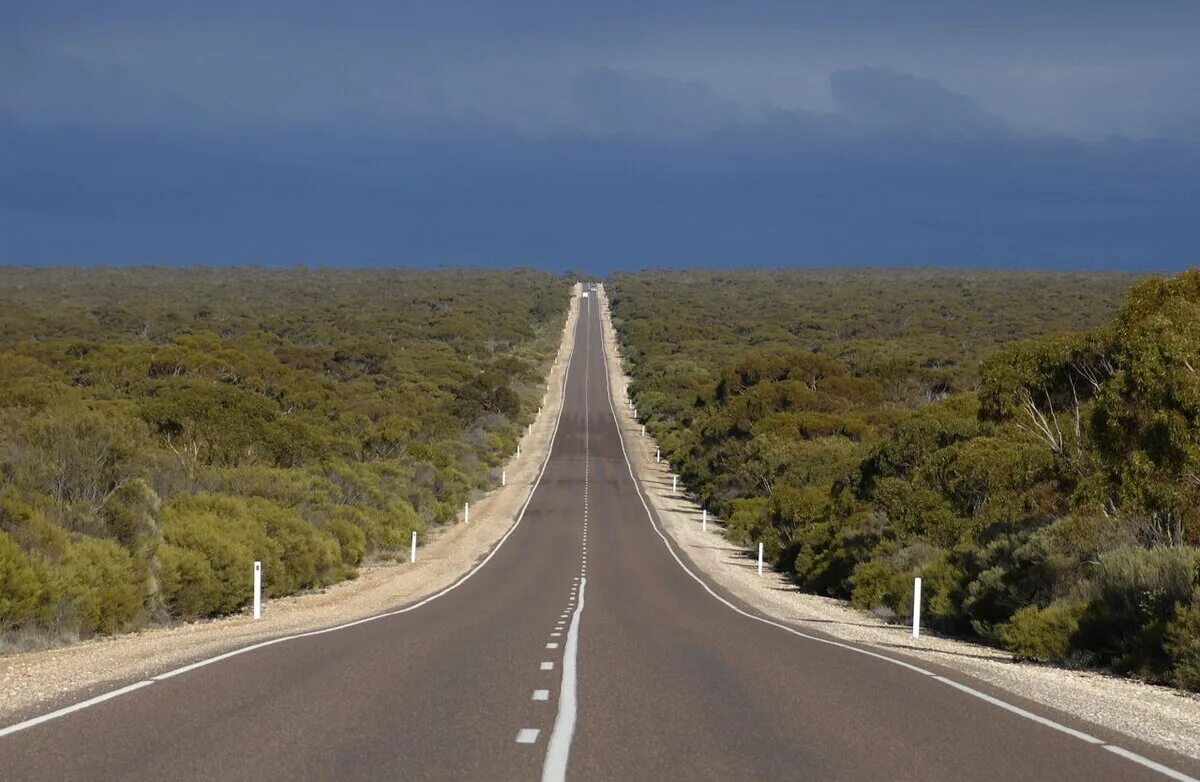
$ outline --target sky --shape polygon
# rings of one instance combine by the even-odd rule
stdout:
[[[523,265],[594,272],[669,266],[921,265],[1174,270],[1200,261],[1200,2],[1182,1],[850,0],[823,2],[440,0],[436,2],[119,2],[10,0],[0,5],[0,264]]]

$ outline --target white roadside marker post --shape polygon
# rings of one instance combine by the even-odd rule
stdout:
[[[761,577],[763,570],[763,544],[761,541],[758,545],[758,553],[757,572]]]
[[[516,456],[519,458],[521,455],[521,447],[519,443],[516,448]]]
[[[502,470],[501,483],[503,488],[507,485],[506,482],[506,470]]]
[[[677,491],[677,476],[673,475],[672,476],[672,491],[673,493]]]
[[[414,529],[411,538],[410,563],[415,563],[417,559],[417,533]]]
[[[660,449],[656,449],[656,455],[655,460],[656,464],[661,462],[661,451]]]
[[[706,531],[707,517],[707,509],[702,509],[702,531]]]
[[[916,577],[914,581],[913,616],[912,633],[912,638],[919,638],[921,613],[921,595],[922,581],[920,577]]]
[[[464,502],[464,523],[469,525],[469,502]]]
[[[532,429],[532,425],[531,423],[527,425],[527,434],[531,434]]]
[[[255,561],[253,567],[253,619],[257,620],[261,619],[261,561]]]
[[[644,438],[645,436],[645,425],[641,425],[641,437]]]

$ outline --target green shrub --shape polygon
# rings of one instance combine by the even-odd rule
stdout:
[[[164,607],[173,618],[188,620],[217,614],[222,606],[222,585],[213,567],[203,554],[198,551],[164,543],[159,547],[157,554],[160,570],[160,594]]]
[[[366,534],[358,526],[347,520],[334,518],[327,521],[326,528],[337,540],[340,550],[340,557],[342,562],[351,565],[357,565],[361,563],[366,553]]]
[[[130,626],[141,611],[145,578],[144,569],[136,564],[128,552],[112,540],[86,539],[71,545],[61,571],[61,589],[77,628],[83,635],[117,632]]]
[[[899,616],[902,611],[906,593],[911,601],[912,587],[911,580],[906,572],[901,572],[881,560],[872,560],[861,564],[855,569],[851,578],[852,587],[850,601],[854,607],[865,610],[880,608],[887,608]]]
[[[51,610],[50,600],[52,592],[45,573],[16,543],[8,534],[0,530],[0,632],[29,622],[44,623],[49,621]]]
[[[1176,608],[1176,617],[1168,624],[1165,635],[1165,649],[1171,661],[1171,679],[1176,686],[1200,692],[1200,585],[1193,592],[1189,602],[1179,604]]]
[[[1081,619],[1076,645],[1097,655],[1099,661],[1124,672],[1134,672],[1150,678],[1163,679],[1169,674],[1170,662],[1163,647],[1167,626],[1175,617],[1176,605],[1190,602],[1193,591],[1193,578],[1200,560],[1200,550],[1189,546],[1151,549],[1120,548],[1101,555],[1093,582],[1093,591],[1086,610]]]
[[[207,562],[219,586],[215,600],[201,601],[202,605],[212,608],[206,613],[229,613],[236,610],[248,600],[253,561],[266,558],[270,548],[260,528],[249,519],[241,521],[225,517],[197,505],[189,498],[178,498],[164,506],[162,514],[165,543],[194,552]],[[264,566],[264,589],[279,568]]]
[[[1086,606],[1078,603],[1056,602],[1047,607],[1027,606],[1016,611],[1008,623],[1002,627],[1001,636],[1004,646],[1020,658],[1051,662],[1065,660],[1071,647],[1071,640],[1079,626],[1079,618]]]

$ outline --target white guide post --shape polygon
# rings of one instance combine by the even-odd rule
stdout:
[[[641,437],[645,438],[645,425],[641,425]]]
[[[507,485],[506,482],[506,470],[502,470],[501,483],[503,488]]]
[[[763,566],[763,544],[761,541],[758,545],[758,556],[757,569],[758,575],[762,576]]]
[[[253,567],[253,619],[258,621],[261,617],[261,561],[255,561]]]
[[[469,523],[469,502],[464,502],[464,523]]]
[[[531,434],[532,428],[532,424],[528,424],[527,427],[527,434]]]
[[[912,638],[918,638],[920,633],[921,605],[921,595],[922,581],[920,577],[916,577],[914,581],[913,616],[912,633]]]
[[[417,533],[414,529],[412,533],[411,539],[410,562],[416,562],[417,558]]]
[[[521,455],[521,447],[519,443],[516,448],[516,456],[519,458]]]
[[[672,492],[675,492],[677,489],[677,476],[673,475],[672,476]]]
[[[661,453],[660,449],[656,449],[656,456],[655,458],[656,464],[661,462]]]
[[[702,531],[706,531],[707,517],[707,509],[702,509]]]

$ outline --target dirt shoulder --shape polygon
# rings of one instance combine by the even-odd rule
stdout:
[[[908,628],[887,623],[849,606],[843,601],[802,593],[783,575],[769,570],[760,577],[748,552],[724,539],[722,525],[710,518],[707,532],[701,531],[701,509],[687,496],[684,486],[672,493],[670,465],[655,462],[656,442],[650,437],[640,437],[640,427],[623,401],[630,381],[623,371],[604,291],[599,292],[612,391],[630,460],[665,531],[706,578],[761,613],[795,626],[864,646],[925,660],[965,673],[991,685],[1096,724],[1200,760],[1200,698],[1192,694],[1101,674],[1016,662],[1002,650],[923,632],[919,639],[913,639]]]
[[[417,562],[365,566],[357,579],[336,584],[320,592],[275,599],[264,603],[262,620],[254,621],[246,614],[98,639],[56,649],[0,657],[0,726],[33,715],[187,663],[270,638],[317,629],[391,610],[423,598],[449,585],[482,559],[513,525],[548,454],[555,423],[562,404],[562,382],[570,359],[578,313],[580,286],[576,285],[558,354],[547,378],[549,389],[540,414],[521,443],[521,456],[506,463],[507,486],[493,490],[471,504],[470,524],[458,523],[441,529],[418,549]]]

